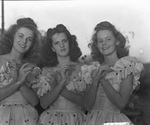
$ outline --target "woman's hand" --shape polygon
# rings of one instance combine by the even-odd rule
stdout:
[[[109,81],[103,77],[103,78],[100,79],[100,82],[102,85],[106,83],[107,82],[108,84]]]
[[[98,81],[103,78],[104,78],[104,77],[107,73],[111,71],[111,68],[107,65],[101,65],[98,70],[95,76],[95,79],[99,80]]]
[[[17,81],[21,83],[21,84],[25,81],[28,74],[31,73],[31,72],[33,68],[30,64],[29,66],[29,63],[24,63],[26,64],[23,64],[19,70],[18,77]]]
[[[62,84],[67,85],[68,83],[68,72],[69,66],[65,65],[63,65],[60,70],[61,77],[61,81],[60,84]]]

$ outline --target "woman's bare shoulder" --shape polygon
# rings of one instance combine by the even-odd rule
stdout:
[[[9,61],[8,57],[6,56],[8,55],[0,55],[0,66]]]

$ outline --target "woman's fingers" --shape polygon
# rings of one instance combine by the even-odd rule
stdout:
[[[26,63],[22,65],[21,68],[23,69],[28,66],[28,63]]]
[[[24,72],[31,71],[34,67],[28,64],[29,63],[24,63],[26,64],[23,64],[20,70],[23,70]]]
[[[32,71],[33,67],[29,66],[28,67],[28,63],[25,63],[25,65],[24,63],[20,69],[19,73],[19,77],[22,79],[26,79],[24,78]]]
[[[61,72],[65,74],[65,76],[68,72],[69,67],[66,65],[61,68]]]

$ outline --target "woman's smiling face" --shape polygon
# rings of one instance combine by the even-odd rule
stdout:
[[[33,41],[33,35],[34,37],[33,32],[33,31],[27,28],[23,27],[22,27],[18,29],[15,34],[14,37],[13,50],[14,48],[17,52],[22,53],[24,53],[28,51],[29,50],[31,46]]]
[[[111,55],[112,53],[116,52],[116,47],[118,43],[118,42],[115,37],[112,33],[111,31],[107,30],[102,30],[98,31],[96,38],[97,36],[97,46],[101,54],[105,56]]]

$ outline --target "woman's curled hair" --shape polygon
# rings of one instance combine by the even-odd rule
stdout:
[[[16,22],[16,23],[12,25],[8,28],[1,37],[0,44],[0,55],[1,55],[5,54],[10,53],[13,46],[14,38],[14,36],[18,29],[22,28],[23,27],[27,28],[33,31],[34,35],[32,44],[29,50],[24,54],[23,59],[27,60],[34,59],[31,57],[35,57],[36,52],[34,52],[38,50],[37,49],[39,43],[39,39],[40,33],[37,29],[37,25],[34,21],[34,20],[28,17],[26,18],[19,18]]]
[[[125,46],[126,44],[126,39],[121,32],[120,32],[116,29],[114,25],[113,25],[107,21],[102,22],[98,23],[94,29],[94,33],[92,37],[92,42],[93,43],[89,44],[91,48],[91,54],[95,60],[100,61],[98,62],[102,63],[104,59],[103,58],[102,54],[99,51],[97,47],[97,33],[101,30],[107,30],[111,31],[114,36],[115,37],[118,42],[119,40],[119,45],[117,47],[117,54],[118,58],[121,58],[128,55],[129,53],[128,48],[127,50]]]
[[[53,52],[52,47],[52,36],[57,33],[65,33],[67,38],[69,42],[69,48],[70,46],[69,52],[69,54],[71,61],[75,61],[73,62],[77,61],[77,60],[82,54],[80,48],[79,48],[76,36],[71,34],[67,28],[62,24],[58,24],[55,28],[49,28],[47,31],[46,38],[45,36],[46,40],[45,38],[46,41],[43,51],[46,51],[43,53],[45,57],[44,58],[46,59],[44,65],[45,66],[56,66],[58,63],[57,56],[55,52]]]

